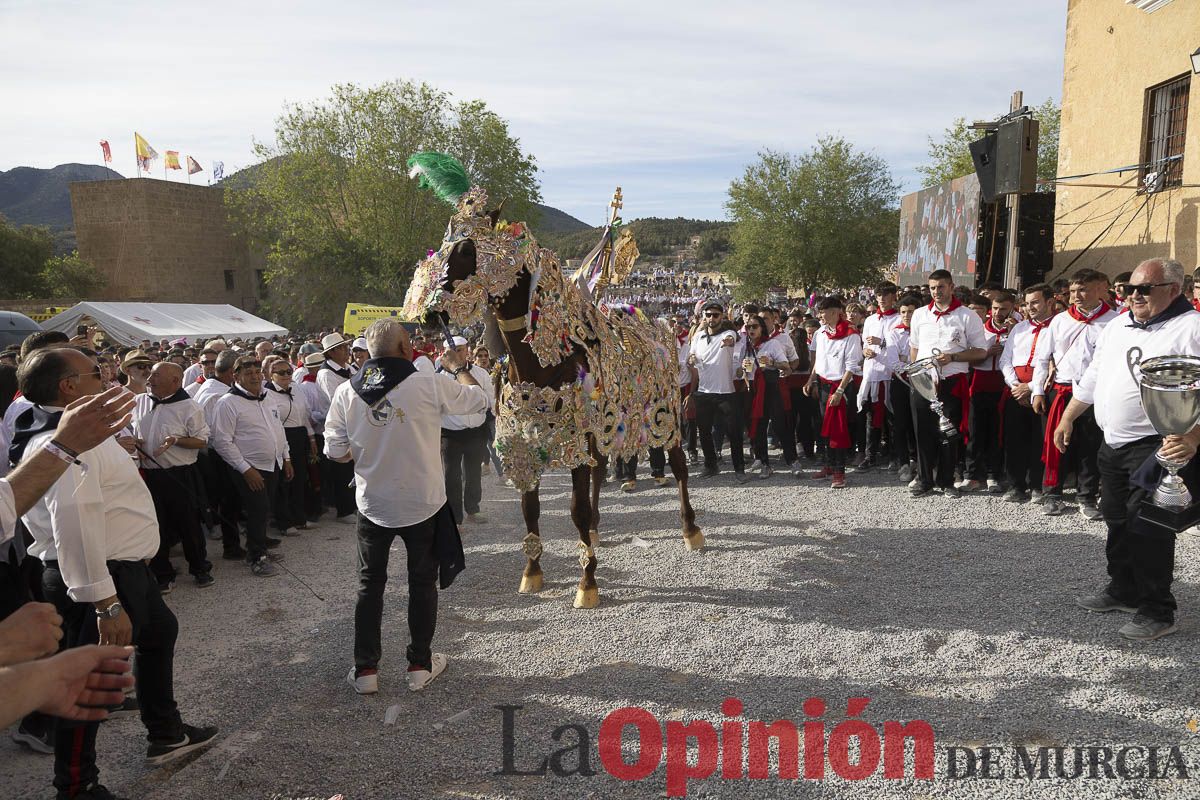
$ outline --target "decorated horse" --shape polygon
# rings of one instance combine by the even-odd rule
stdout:
[[[527,561],[519,587],[521,594],[542,590],[539,483],[547,468],[568,468],[572,479],[571,518],[579,533],[579,560],[582,571],[574,602],[575,608],[594,608],[600,600],[596,578],[600,491],[609,457],[633,458],[653,447],[664,447],[678,487],[683,538],[686,549],[697,550],[705,544],[688,497],[686,462],[680,446],[678,372],[674,337],[634,307],[593,302],[589,292],[596,287],[595,275],[576,280],[565,274],[554,252],[540,247],[526,224],[502,222],[499,208],[487,212],[485,191],[471,184],[462,166],[448,155],[422,152],[409,159],[410,174],[455,208],[441,246],[418,265],[405,300],[405,316],[428,325],[471,325],[483,320],[491,336],[508,354],[507,373],[498,384],[496,448],[505,477],[521,492],[521,507],[527,531],[522,548]],[[637,252],[629,237],[622,237],[608,254],[628,268]]]

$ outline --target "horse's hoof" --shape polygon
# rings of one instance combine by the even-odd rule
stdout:
[[[685,546],[688,551],[693,551],[702,549],[705,544],[705,537],[701,531],[698,529],[692,533],[685,533],[684,538]]]
[[[588,533],[591,546],[595,547],[599,545],[599,535],[598,530],[594,529],[590,529]]]
[[[598,606],[599,600],[598,588],[593,587],[588,589],[578,588],[576,594],[574,602],[574,607],[578,609],[591,609]]]
[[[543,587],[543,573],[529,575],[523,575],[519,587],[519,593],[537,593],[542,591]]]

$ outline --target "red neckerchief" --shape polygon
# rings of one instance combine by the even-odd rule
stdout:
[[[1053,314],[1043,322],[1038,322],[1032,318],[1028,319],[1034,331],[1033,340],[1031,343],[1029,357],[1025,367],[1031,367],[1034,358],[1037,342],[1041,332],[1048,327],[1054,316]]]
[[[897,324],[895,327],[896,330],[909,330],[909,326],[901,324]]]
[[[301,382],[316,382],[316,373],[307,373],[301,377]]]
[[[851,327],[847,319],[842,319],[838,321],[833,332],[830,332],[826,327],[822,330],[830,340],[836,340],[844,338],[855,332]]]
[[[993,317],[990,314],[984,322],[984,327],[987,332],[999,335],[1007,332],[1007,328],[995,328]]]
[[[1200,311],[1200,299],[1193,299],[1192,303],[1193,307],[1194,308],[1198,311]]]
[[[949,307],[944,311],[937,310],[934,300],[929,304],[928,309],[932,312],[934,316],[940,320],[941,317],[952,312],[963,305],[957,297],[953,297]]]
[[[1110,307],[1106,303],[1102,301],[1098,309],[1089,316],[1086,316],[1076,308],[1074,304],[1068,307],[1068,314],[1075,320],[1085,325],[1089,324],[1108,311]]]
[[[782,331],[777,329],[769,336],[760,339],[757,346],[761,347],[764,344],[780,335]]]
[[[203,374],[200,374],[193,383],[199,384],[203,384],[207,380]]]
[[[898,314],[898,311],[894,308],[886,311],[882,310],[877,310],[877,316],[881,319],[893,315]]]

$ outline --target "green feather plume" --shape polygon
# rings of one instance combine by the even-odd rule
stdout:
[[[462,164],[450,155],[434,152],[420,152],[411,156],[407,162],[410,178],[418,178],[420,187],[432,190],[437,197],[452,206],[456,206],[458,199],[470,189],[470,181]]]

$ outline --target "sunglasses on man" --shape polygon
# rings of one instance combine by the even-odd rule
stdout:
[[[1131,296],[1136,292],[1144,296],[1148,296],[1154,288],[1173,285],[1174,282],[1165,282],[1161,283],[1147,283],[1139,284],[1125,283],[1120,285],[1120,289],[1125,296]]]

